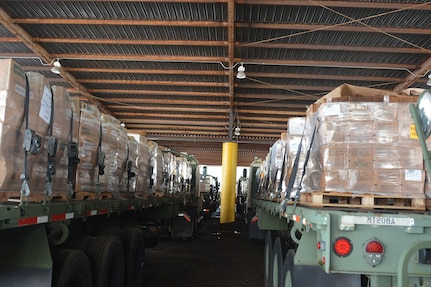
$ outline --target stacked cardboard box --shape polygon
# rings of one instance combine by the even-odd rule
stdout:
[[[424,194],[424,176],[422,156],[418,141],[409,138],[410,127],[413,123],[408,108],[409,102],[415,102],[417,97],[402,97],[383,91],[345,85],[338,88],[322,99],[313,108],[313,114],[317,114],[318,120],[318,136],[314,146],[313,161],[320,161],[322,169],[320,186],[311,186],[313,190],[360,193],[373,193],[387,195],[396,193],[408,195]]]
[[[147,139],[143,136],[138,135],[134,138],[137,139],[138,145],[138,152],[137,167],[138,169],[136,177],[136,195],[146,195],[150,194],[150,169],[149,164],[150,160],[149,147],[147,143]]]
[[[55,159],[55,174],[52,178],[52,182],[53,194],[56,195],[66,192],[68,180],[68,165],[69,161],[68,154],[68,144],[71,140],[77,142],[79,124],[78,119],[72,117],[73,109],[71,100],[69,95],[65,88],[61,86],[52,86],[51,90],[53,94],[54,103],[52,133],[53,137],[58,140],[57,151]],[[46,167],[48,163],[48,159],[45,153],[44,157],[43,155],[40,160],[40,165]],[[44,146],[44,151],[49,150],[48,149],[48,141],[45,137]],[[45,177],[43,173],[35,176],[42,178]]]
[[[0,159],[0,190],[4,192],[20,193],[21,185],[20,175],[26,173],[29,178],[29,187],[31,192],[44,194],[46,184],[45,179],[47,168],[46,164],[42,166],[39,162],[41,158],[47,156],[46,151],[43,150],[45,137],[47,135],[48,125],[51,113],[51,93],[49,84],[45,78],[39,74],[35,73],[27,73],[29,86],[27,87],[26,82],[25,75],[21,67],[14,61],[10,59],[0,60],[0,126],[1,130]],[[28,154],[28,159],[26,172],[23,167],[24,159],[24,151],[23,147],[26,124],[26,116],[24,112],[26,87],[29,91],[28,128],[35,132],[41,139],[41,148],[37,154]],[[38,174],[43,174],[43,179],[37,178]]]
[[[98,158],[98,151],[100,136],[100,113],[98,107],[94,105],[79,101],[77,98],[72,101],[76,112],[79,116],[80,120],[78,138],[79,154],[80,162],[77,169],[76,184],[76,191],[95,192],[99,177]]]
[[[132,193],[132,194],[136,192],[137,181],[138,171],[138,164],[139,144],[137,140],[132,136],[128,136],[126,149],[127,157],[125,161],[125,166],[122,178],[121,178],[119,186],[120,190],[120,193]]]
[[[150,156],[150,166],[149,164],[150,172],[150,184],[151,192],[164,192],[163,185],[163,157],[162,150],[156,142],[152,141],[148,141],[149,150]]]

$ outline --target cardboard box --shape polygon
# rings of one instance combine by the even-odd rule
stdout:
[[[73,102],[79,110],[79,115],[80,121],[78,138],[79,154],[80,162],[78,166],[76,180],[76,191],[96,192],[96,184],[98,176],[98,168],[97,164],[98,154],[98,147],[100,136],[100,113],[98,107],[84,102],[74,101]]]
[[[289,136],[295,136],[293,135],[302,136],[302,133],[303,135],[306,119],[305,117],[292,117],[294,118],[289,118],[287,124],[287,132]]]
[[[25,95],[26,80],[25,79],[25,73],[21,66],[11,59],[0,59],[0,90],[3,91],[13,92],[24,97]]]

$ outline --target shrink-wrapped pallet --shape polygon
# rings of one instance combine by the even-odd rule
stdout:
[[[71,141],[77,142],[79,122],[75,117],[72,118],[73,109],[71,100],[69,95],[65,88],[61,86],[53,86],[51,90],[53,94],[54,104],[52,124],[52,135],[57,141],[57,150],[55,158],[55,173],[52,177],[52,191],[54,196],[66,195],[68,190],[68,166],[69,162],[68,153],[68,143]],[[41,158],[40,163],[42,167],[48,165],[48,158],[46,155],[48,151],[48,134],[44,142],[43,155]],[[36,176],[44,179],[46,172],[42,168],[42,173]]]
[[[179,189],[178,185],[175,184],[175,179],[177,175],[176,165],[177,167],[176,157],[170,152],[164,152],[163,155],[163,169],[164,177],[163,186],[163,190],[168,193],[179,193]]]
[[[0,60],[0,124],[1,128],[0,161],[0,190],[3,192],[10,192],[10,196],[19,196],[21,188],[22,182],[20,178],[20,174],[27,174],[29,187],[31,195],[44,194],[45,188],[45,177],[39,179],[37,176],[42,173],[45,175],[47,167],[40,164],[40,158],[47,155],[43,153],[43,146],[48,127],[51,109],[51,93],[49,84],[45,78],[40,74],[31,72],[27,74],[29,93],[29,98],[28,115],[25,114],[26,84],[24,72],[18,64],[12,60],[7,60]],[[41,146],[38,152],[34,154],[28,153],[28,157],[27,165],[24,172],[24,151],[23,147],[26,124],[28,120],[28,128],[32,130],[35,134],[41,137]],[[36,197],[32,199],[40,200]]]
[[[98,151],[100,136],[100,113],[98,107],[94,105],[85,102],[81,102],[77,99],[73,99],[72,101],[75,110],[79,116],[80,122],[79,126],[78,141],[80,163],[77,168],[76,183],[76,191],[78,192],[82,191],[89,192],[96,192],[96,186],[99,177],[98,156]]]
[[[163,156],[162,151],[157,143],[153,141],[148,141],[149,150],[150,156],[150,166],[149,164],[150,172],[150,188],[152,193],[164,193],[163,186]]]
[[[182,157],[176,157],[176,186],[180,193],[190,193],[191,191],[192,169],[189,163],[186,158]]]
[[[311,162],[321,161],[322,174],[319,189],[312,190],[359,193],[373,193],[383,195],[403,194],[412,196],[424,193],[423,163],[421,159],[421,152],[418,141],[412,141],[409,134],[413,121],[409,115],[408,106],[410,102],[415,102],[418,97],[401,97],[385,91],[343,85],[318,101],[318,105],[314,106],[315,113],[308,113],[318,116],[319,127],[318,132],[318,139],[313,148],[321,151],[312,154]],[[307,168],[307,173],[316,171],[312,168]]]
[[[127,131],[121,126],[121,122],[113,116],[106,114],[101,114],[101,125],[102,129],[101,134],[101,150],[104,156],[104,162],[105,170],[104,174],[100,176],[100,186],[102,192],[111,192],[116,196],[120,195],[119,185],[125,173],[125,165],[127,153]]]
[[[137,180],[138,168],[138,162],[139,144],[137,140],[132,136],[128,136],[127,142],[126,153],[125,166],[122,178],[120,182],[120,193],[134,194],[136,191]]]
[[[138,163],[137,182],[136,193],[142,195],[147,195],[151,193],[150,184],[150,158],[149,147],[145,138],[141,136],[138,143]]]

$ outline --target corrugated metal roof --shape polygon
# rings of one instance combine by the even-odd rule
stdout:
[[[431,16],[431,1],[352,0],[315,1],[243,0],[238,3],[228,0],[186,2],[182,1],[61,1],[22,1],[0,1],[0,57],[14,57],[25,69],[38,71],[51,80],[52,84],[67,86],[71,95],[99,99],[107,111],[126,123],[126,127],[145,132],[148,138],[156,140],[164,146],[194,154],[203,164],[220,163],[221,142],[228,140],[230,111],[235,115],[234,126],[240,122],[241,134],[238,139],[242,163],[248,164],[255,156],[265,156],[269,147],[286,129],[286,122],[289,117],[304,114],[306,106],[336,87],[344,83],[390,90],[412,87],[426,88],[427,75],[431,68],[431,41],[429,23]],[[51,73],[49,64],[56,58],[60,59],[66,80]],[[240,63],[245,64],[247,79],[239,80],[235,76]]]

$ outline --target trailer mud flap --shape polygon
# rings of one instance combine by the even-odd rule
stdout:
[[[258,222],[258,227],[262,230],[289,230],[289,226],[287,223],[287,219],[285,218],[275,216],[258,207],[255,209],[257,210]]]
[[[361,287],[361,276],[352,274],[344,274],[334,273],[328,274],[323,271],[321,267],[317,266],[295,265],[294,270],[294,281],[293,286],[303,286],[326,287]]]
[[[0,263],[0,286],[4,286],[25,287],[29,286],[40,287],[51,286],[52,268],[52,260],[45,228],[43,225],[35,226],[25,227],[3,231],[0,240],[0,246],[2,246],[2,259]]]

